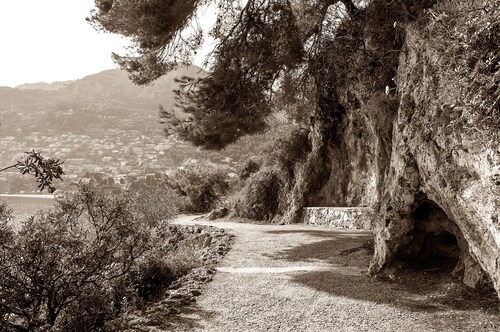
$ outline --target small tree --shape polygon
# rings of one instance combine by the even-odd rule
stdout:
[[[41,213],[28,219],[15,237],[4,220],[8,213],[3,206],[1,211],[3,216],[0,221],[0,237],[4,240],[0,244],[0,331],[74,330],[75,326],[79,326],[78,330],[90,330],[95,329],[113,316],[121,307],[124,296],[117,294],[124,291],[124,287],[113,287],[124,281],[130,269],[149,247],[150,232],[145,223],[137,222],[128,208],[125,197],[108,197],[97,193],[87,185],[80,185],[78,193],[73,197],[64,201],[59,201],[54,211]]]
[[[269,133],[269,142],[263,150],[263,156],[259,162],[249,159],[245,164],[240,172],[240,180],[242,180],[242,189],[235,193],[233,199],[235,212],[242,217],[258,220],[272,220],[278,215],[283,214],[287,207],[287,191],[294,185],[296,166],[304,161],[311,148],[308,138],[309,131],[294,125],[286,125]]]

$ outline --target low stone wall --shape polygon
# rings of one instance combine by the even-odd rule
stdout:
[[[309,207],[304,208],[303,221],[305,224],[325,226],[335,228],[342,228],[353,229],[368,230],[372,230],[373,209],[366,207]]]

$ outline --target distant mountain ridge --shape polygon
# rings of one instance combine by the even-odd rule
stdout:
[[[38,90],[51,91],[55,91],[65,87],[71,83],[75,81],[73,80],[69,80],[71,81],[59,81],[51,83],[42,82],[34,83],[27,83],[16,86],[15,89],[22,90]]]
[[[200,68],[195,66],[181,67],[163,76],[153,83],[146,86],[140,86],[136,85],[129,80],[127,73],[121,70],[107,70],[94,75],[91,75],[75,81],[60,90],[61,92],[74,97],[83,98],[110,98],[122,100],[126,100],[131,102],[152,103],[156,104],[171,100],[172,92],[177,86],[174,80],[177,77],[185,76],[198,77],[206,76],[206,72]]]
[[[82,101],[86,102],[99,100],[104,101],[117,100],[135,103],[157,104],[172,100],[172,90],[177,87],[174,78],[183,76],[202,77],[207,74],[204,70],[195,66],[188,67],[181,67],[165,75],[152,84],[145,86],[137,86],[129,80],[126,72],[122,70],[118,69],[105,70],[96,74],[89,75],[80,79],[69,81],[49,83],[28,83],[20,85],[15,88],[4,87],[0,87],[0,106],[6,106],[25,105],[47,103],[52,104],[60,102],[67,102]]]

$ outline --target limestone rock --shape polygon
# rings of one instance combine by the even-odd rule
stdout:
[[[439,222],[444,231],[447,227],[456,237],[461,251],[460,260],[464,267],[464,283],[474,287],[482,280],[484,270],[500,293],[500,228],[498,222],[498,215],[500,207],[500,186],[494,181],[500,167],[500,150],[499,129],[494,122],[490,123],[477,120],[477,126],[481,126],[481,132],[454,125],[449,120],[458,110],[445,108],[449,95],[444,93],[446,88],[440,85],[446,83],[443,76],[452,81],[454,73],[425,71],[434,61],[426,42],[410,31],[404,51],[401,56],[398,78],[401,101],[395,123],[393,142],[394,147],[390,164],[391,171],[386,182],[386,192],[382,201],[376,228],[377,238],[375,256],[371,267],[373,271],[379,270],[399,254],[399,250],[410,242],[414,232],[415,216],[411,214],[427,202],[431,202],[435,210],[443,213]],[[398,223],[407,218],[411,224],[410,228],[394,229],[389,226]],[[424,82],[436,82],[436,76],[441,76],[441,83],[428,84]],[[473,109],[462,110],[458,111],[475,113]]]
[[[370,268],[371,272],[378,272],[400,259],[407,258],[431,259],[434,255],[456,263],[454,273],[463,275],[464,282],[470,286],[479,286],[489,279],[500,295],[500,110],[496,101],[500,93],[499,66],[487,65],[486,54],[498,54],[500,47],[500,24],[493,25],[478,12],[468,11],[458,19],[438,22],[426,11],[421,11],[422,22],[405,23],[405,41],[397,59],[385,58],[394,65],[380,69],[380,76],[367,78],[357,76],[353,78],[335,77],[335,63],[323,67],[323,73],[331,69],[333,78],[324,79],[327,89],[318,92],[318,109],[309,129],[312,150],[304,164],[298,166],[295,185],[290,195],[291,206],[284,222],[297,222],[301,220],[303,207],[367,206],[374,210],[375,253]],[[359,70],[355,63],[367,55],[353,49],[349,54],[342,48],[341,53],[352,61],[345,62],[352,67],[342,73]],[[385,46],[372,39],[364,43],[371,53],[385,54]],[[497,3],[479,0],[493,12],[500,12]],[[386,80],[383,87],[372,86],[377,79]],[[469,6],[469,2],[460,0],[454,5]],[[384,93],[385,84],[390,88]],[[374,6],[382,2],[371,2]]]

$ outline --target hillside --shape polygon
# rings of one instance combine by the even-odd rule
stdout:
[[[164,138],[158,116],[159,104],[168,109],[173,107],[173,91],[176,87],[175,78],[183,75],[194,76],[206,75],[198,67],[179,68],[149,86],[138,86],[131,83],[125,72],[118,70],[108,70],[73,81],[52,83],[24,84],[16,88],[0,88],[0,117],[2,125],[0,129],[0,156],[3,166],[9,165],[20,157],[24,151],[33,149],[41,150],[45,156],[52,156],[65,160],[64,166],[66,182],[57,187],[63,188],[76,179],[90,172],[101,172],[118,180],[130,175],[135,176],[164,171],[182,164],[208,160],[229,165],[245,159],[256,147],[246,139],[239,143],[239,147],[230,147],[221,153],[204,151],[193,147],[187,143]],[[19,177],[15,172],[1,174],[0,180],[0,192],[29,192],[37,190],[31,179]]]

